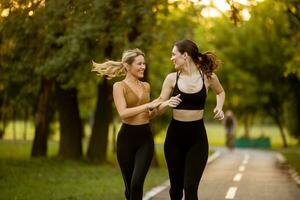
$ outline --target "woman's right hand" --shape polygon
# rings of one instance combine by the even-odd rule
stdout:
[[[174,108],[178,106],[181,102],[182,100],[178,97],[180,97],[180,94],[179,94],[175,96],[173,96],[167,101],[167,105],[170,107]]]

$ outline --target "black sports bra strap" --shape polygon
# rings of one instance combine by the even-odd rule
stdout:
[[[202,79],[204,83],[204,75],[203,71],[199,68],[200,76],[201,74],[202,78]]]
[[[179,78],[180,72],[177,71],[176,80],[176,84],[175,82],[176,86]]]

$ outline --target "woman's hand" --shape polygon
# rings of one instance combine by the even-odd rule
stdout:
[[[224,119],[224,113],[221,108],[216,107],[216,109],[215,107],[213,112],[215,113],[214,118],[220,120]]]
[[[178,96],[173,96],[168,100],[167,101],[167,105],[170,107],[174,108],[178,106],[182,100],[178,97],[180,97],[180,94],[176,95]]]
[[[156,99],[154,100],[148,104],[147,108],[150,110],[152,110],[158,107],[158,105],[159,107],[162,102],[160,99]]]

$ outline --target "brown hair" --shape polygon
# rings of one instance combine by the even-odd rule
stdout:
[[[115,61],[109,60],[103,63],[97,63],[93,61],[92,60],[93,67],[92,72],[96,72],[97,75],[99,75],[103,76],[108,79],[110,79],[117,76],[122,76],[126,74],[126,71],[124,63],[126,63],[129,65],[131,65],[134,61],[134,60],[137,56],[141,55],[145,57],[145,55],[140,49],[136,48],[137,49],[130,49],[123,52],[121,61]]]
[[[221,64],[221,60],[219,60],[215,54],[209,51],[203,53],[199,52],[199,48],[198,47],[193,41],[185,39],[186,40],[181,40],[175,43],[175,45],[180,53],[182,54],[185,52],[190,56],[195,64],[205,73],[208,78],[210,78],[212,74]]]

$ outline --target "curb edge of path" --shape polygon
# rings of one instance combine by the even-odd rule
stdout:
[[[143,198],[143,200],[150,200],[156,195],[167,188],[170,184],[169,180],[166,181],[160,185],[151,189],[150,191],[146,192],[146,193]],[[207,164],[207,165],[214,161],[216,159],[221,155],[221,152],[219,151],[215,151],[212,155],[208,157]]]
[[[288,173],[298,186],[300,186],[300,177],[298,173],[295,169],[295,168],[290,165],[282,154],[283,153],[278,152],[277,154],[276,152],[276,157],[277,161],[280,166],[280,167],[285,168],[286,168]]]

